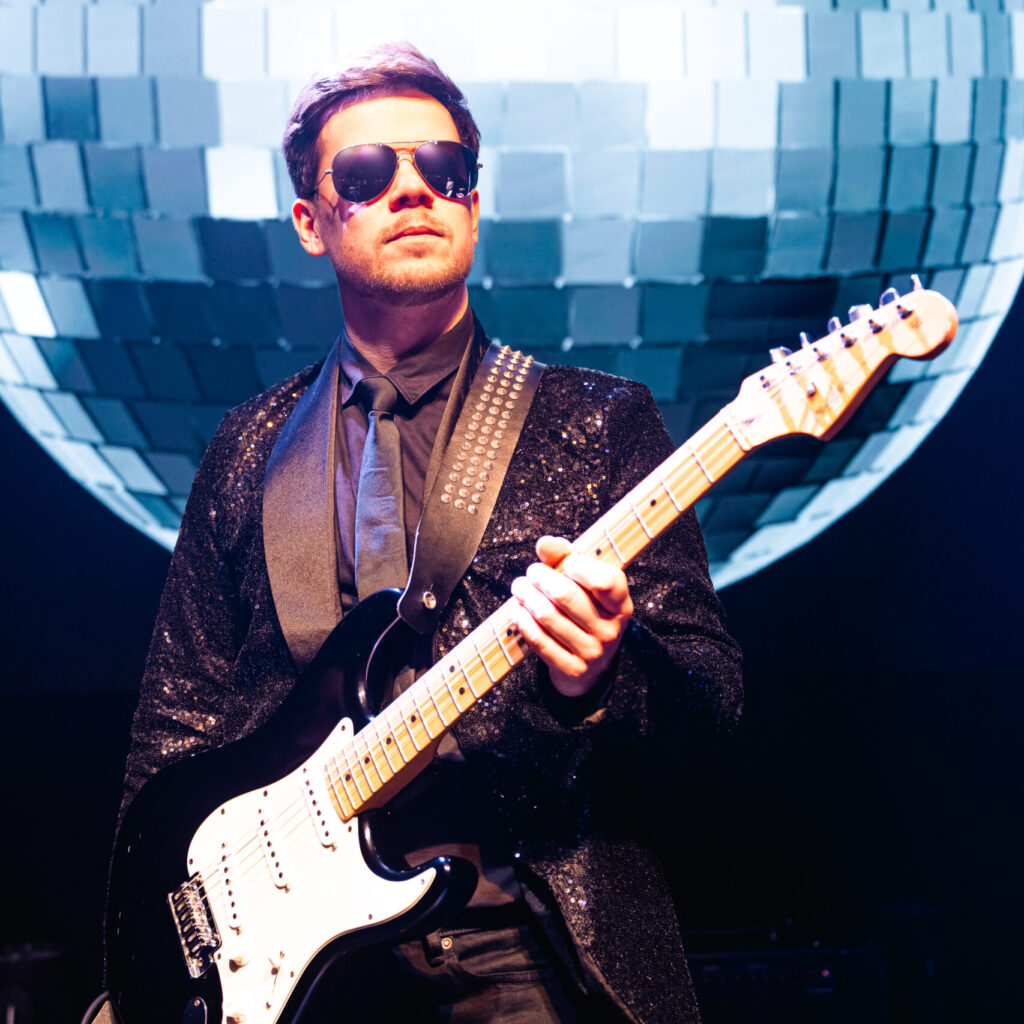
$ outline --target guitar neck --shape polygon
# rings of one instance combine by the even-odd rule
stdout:
[[[415,774],[412,763],[528,654],[528,649],[513,623],[514,599],[508,600],[336,752],[324,766],[328,788],[344,821],[368,807],[383,788],[399,788]],[[572,550],[624,568],[753,447],[744,436],[735,401],[728,405],[686,443],[612,507],[573,543]]]
[[[956,309],[940,294],[922,289],[915,281],[915,290],[904,297],[887,290],[881,308],[857,307],[857,315],[846,327],[834,320],[829,334],[812,345],[808,340],[796,354],[783,348],[773,350],[773,364],[745,380],[737,397],[573,543],[572,550],[623,568],[751,450],[777,437],[799,433],[826,439],[839,429],[886,367],[900,355],[927,360],[943,350],[956,333]],[[414,776],[437,740],[526,655],[528,649],[514,625],[511,598],[349,741],[324,765],[328,788],[344,821],[379,802]]]

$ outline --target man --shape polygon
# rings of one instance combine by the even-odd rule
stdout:
[[[455,724],[432,768],[394,800],[382,842],[416,864],[442,851],[473,860],[481,877],[468,907],[438,931],[356,954],[320,988],[310,1019],[366,1021],[699,1021],[671,903],[657,863],[641,844],[643,795],[634,788],[675,750],[733,724],[740,706],[739,651],[723,629],[696,520],[690,512],[624,572],[597,558],[569,554],[569,542],[669,454],[671,446],[646,388],[600,374],[568,368],[545,369],[476,556],[450,596],[435,633],[409,654],[412,668],[422,670],[513,594],[515,626],[535,653]],[[295,103],[283,146],[297,196],[292,217],[302,246],[335,267],[345,318],[344,331],[325,360],[228,414],[198,471],[163,595],[133,730],[126,799],[154,772],[182,755],[237,740],[271,717],[330,631],[380,579],[402,587],[410,560],[439,556],[416,550],[416,528],[443,450],[488,341],[469,310],[466,283],[478,234],[477,129],[458,88],[412,46],[400,45],[373,51],[358,66],[313,77]],[[389,422],[398,427],[402,480],[385,499],[406,542],[385,558],[375,549],[362,507]],[[381,385],[393,404],[381,412],[373,402]]]

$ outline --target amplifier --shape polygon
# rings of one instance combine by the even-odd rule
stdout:
[[[688,960],[705,1024],[836,1024],[884,1024],[889,1020],[885,952],[875,947],[849,948],[807,948],[688,953]]]

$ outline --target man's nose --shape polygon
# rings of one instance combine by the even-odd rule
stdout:
[[[398,154],[398,164],[389,194],[389,200],[392,205],[397,206],[420,203],[426,205],[433,201],[433,193],[420,174],[416,166],[413,153],[401,150]]]

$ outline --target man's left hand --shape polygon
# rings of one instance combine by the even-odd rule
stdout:
[[[633,609],[626,578],[622,571],[595,558],[570,553],[571,545],[567,539],[546,536],[539,539],[536,546],[539,562],[531,564],[525,575],[513,581],[511,592],[517,600],[515,622],[522,636],[546,664],[555,689],[564,696],[572,697],[585,695],[602,680],[614,660]]]

